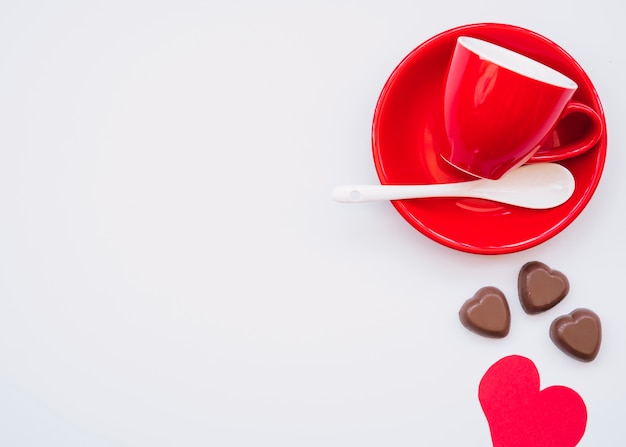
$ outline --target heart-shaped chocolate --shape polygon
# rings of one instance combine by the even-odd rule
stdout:
[[[536,366],[530,359],[515,354],[501,359],[490,367],[481,380],[478,392],[479,401],[487,419],[494,447],[575,447],[585,432],[587,420],[587,412],[585,404],[580,395],[570,388],[560,385],[550,386],[540,391],[540,378]]]
[[[502,292],[497,287],[487,286],[478,290],[475,295],[464,303],[459,312],[459,317],[461,322],[465,327],[474,332],[484,336],[496,338],[503,338],[508,334],[510,327],[510,311],[507,300]]]
[[[536,314],[550,309],[563,300],[569,291],[569,282],[566,276],[560,272],[552,269],[545,264],[537,261],[527,262],[521,269],[518,278],[518,289],[521,305],[525,312],[529,314]]]
[[[573,311],[570,314],[562,316],[554,320],[550,328],[550,336],[554,343],[565,353],[579,360],[587,362],[591,361],[595,359],[599,351],[601,343],[601,323],[599,317],[592,310],[579,308]]]

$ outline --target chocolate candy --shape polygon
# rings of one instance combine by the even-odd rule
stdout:
[[[487,286],[478,290],[475,295],[464,303],[459,312],[460,321],[468,329],[478,334],[489,337],[498,338],[503,338],[508,334],[510,327],[510,311],[507,300],[502,292],[495,287]]]
[[[589,362],[595,359],[599,351],[601,342],[601,323],[599,318],[592,310],[580,308],[554,320],[550,328],[550,338],[563,352],[581,361]],[[520,303],[527,314],[536,314],[550,309],[563,300],[569,291],[569,281],[565,275],[538,261],[527,262],[521,269],[518,278],[518,288]],[[502,291],[495,287],[488,286],[480,289],[463,304],[459,312],[460,321],[467,329],[484,336],[496,338],[503,338],[509,334],[511,319],[509,305]]]
[[[527,314],[536,314],[550,309],[563,300],[569,291],[569,282],[566,276],[558,271],[550,269],[547,265],[537,261],[527,262],[521,269],[518,278],[518,287],[519,297],[522,307]]]
[[[599,351],[601,342],[601,323],[599,317],[592,311],[588,309],[580,308],[573,311],[569,314],[558,318],[554,320],[550,328],[550,336],[554,343],[565,353],[581,361],[589,362],[595,359]]]

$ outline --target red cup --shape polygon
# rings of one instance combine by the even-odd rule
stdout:
[[[498,179],[511,170],[527,162],[548,162],[557,161],[580,155],[595,145],[604,132],[602,119],[590,106],[571,100],[577,88],[575,82],[557,71],[528,57],[480,39],[462,36],[457,41],[447,74],[444,91],[444,122],[449,144],[442,147],[441,156],[457,169],[481,178]],[[593,123],[578,140],[566,145],[538,152],[543,141],[549,136],[560,120],[573,113],[582,113]]]

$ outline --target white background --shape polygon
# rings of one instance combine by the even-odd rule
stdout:
[[[620,1],[425,1],[421,0],[217,1],[20,1],[0,0],[0,446],[152,446],[491,446],[488,427],[477,400],[477,383],[491,363],[508,354],[528,355],[538,366],[543,386],[562,384],[577,390],[587,403],[589,422],[581,446],[621,445],[626,436],[623,419],[626,403],[626,312],[622,255],[626,249],[624,88],[626,7]],[[605,110],[609,135],[607,166],[594,198],[577,220],[558,236],[528,251],[500,256],[471,255],[440,246],[410,227],[388,203],[340,205],[329,198],[335,184],[377,182],[370,149],[371,118],[380,89],[398,61],[424,40],[451,27],[478,22],[501,22],[529,28],[553,40],[578,60],[597,88]],[[599,357],[589,365],[564,356],[547,337],[551,320],[578,307],[589,307],[601,315],[605,336]],[[572,291],[562,304],[541,316],[523,314],[515,296],[518,269],[529,260],[540,260],[568,275]],[[480,286],[501,287],[511,303],[512,330],[504,340],[486,340],[467,331],[458,321],[458,309]]]

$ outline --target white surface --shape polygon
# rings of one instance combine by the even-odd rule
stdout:
[[[341,446],[490,445],[488,429],[476,397],[478,382],[490,364],[507,354],[524,354],[536,362],[544,385],[563,384],[578,390],[587,404],[590,419],[581,446],[619,445],[626,436],[623,418],[626,395],[623,258],[626,247],[624,90],[622,79],[626,71],[624,7],[620,1],[426,2],[393,0],[377,1],[92,1],[0,2],[0,444],[14,446]],[[464,254],[434,243],[410,227],[387,202],[348,207],[331,201],[330,191],[336,184],[376,182],[369,134],[375,101],[390,71],[414,47],[433,35],[458,25],[489,21],[523,25],[557,42],[581,63],[601,95],[607,118],[609,145],[605,174],[593,200],[579,218],[556,238],[526,252],[492,257]],[[563,355],[547,338],[550,321],[576,307],[589,307],[600,315],[605,331],[600,355],[592,364],[583,364]],[[568,275],[572,292],[558,307],[540,316],[526,316],[516,302],[516,272],[529,260],[540,260]],[[512,327],[507,339],[496,341],[473,336],[458,323],[458,309],[480,286],[500,286],[511,302]],[[219,193],[220,188],[232,190],[230,198]],[[298,185],[285,194],[283,184]]]

